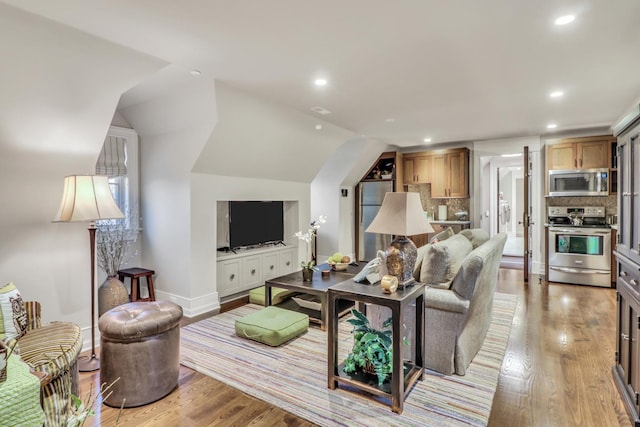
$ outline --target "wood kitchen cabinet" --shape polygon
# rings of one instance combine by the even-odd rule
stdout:
[[[640,339],[640,225],[639,221],[640,213],[640,107],[631,118],[627,117],[613,128],[617,138],[617,152],[616,161],[618,176],[618,223],[616,251],[617,277],[616,283],[617,293],[617,312],[615,364],[613,368],[614,379],[623,401],[634,425],[640,426],[640,355],[639,351]]]
[[[432,171],[431,192],[432,198],[464,198],[468,197],[468,149],[456,149],[447,151],[440,153],[434,153],[432,157],[433,167]]]
[[[639,352],[640,328],[640,302],[638,268],[634,263],[622,256],[618,257],[617,302],[617,320],[616,324],[617,334],[616,341],[615,364],[613,368],[614,379],[627,409],[635,425],[639,425],[640,421],[639,415],[640,411],[640,356]]]
[[[559,143],[546,146],[546,170],[564,170],[606,168],[610,168],[610,152],[611,142],[616,139],[610,136],[597,136],[595,137],[575,138],[563,139]]]
[[[618,168],[618,230],[617,251],[640,265],[640,188],[640,118],[638,123],[628,131],[618,136],[618,154],[617,158]]]
[[[419,156],[405,155],[403,161],[403,180],[404,184],[409,184],[430,183],[432,179],[432,170],[433,158],[429,155],[417,155]]]

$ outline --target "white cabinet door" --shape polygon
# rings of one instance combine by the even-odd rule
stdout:
[[[241,286],[242,290],[254,288],[263,285],[262,268],[262,257],[263,256],[259,255],[242,258],[242,272],[241,270],[242,278],[242,284]]]
[[[241,291],[240,264],[240,259],[233,259],[231,260],[222,261],[217,263],[217,285],[220,296],[227,296]]]
[[[290,273],[294,271],[298,268],[297,258],[298,257],[294,255],[297,254],[297,248],[293,248],[289,249],[284,249],[279,252],[279,275],[284,275]]]
[[[278,252],[273,253],[267,253],[262,256],[262,270],[264,274],[263,280],[267,280],[280,276],[278,266],[279,265],[278,258]]]

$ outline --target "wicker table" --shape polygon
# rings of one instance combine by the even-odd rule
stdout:
[[[328,333],[328,387],[333,390],[340,384],[348,385],[375,395],[390,398],[392,410],[397,413],[402,413],[404,400],[416,381],[424,379],[423,363],[424,359],[423,333],[424,317],[424,285],[419,283],[406,289],[389,294],[383,293],[380,285],[364,285],[350,281],[346,281],[331,287],[328,291],[327,313]],[[359,375],[352,375],[344,373],[342,364],[338,364],[338,321],[337,308],[341,300],[346,300],[389,307],[392,313],[392,331],[393,373],[391,377],[391,391],[377,385],[377,381],[367,381]],[[415,300],[415,330],[414,361],[403,361],[401,348],[402,340],[402,322],[406,309]],[[396,375],[402,371],[405,375]]]

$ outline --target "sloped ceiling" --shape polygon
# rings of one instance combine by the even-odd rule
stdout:
[[[162,59],[186,70],[198,68],[203,76],[223,82],[245,92],[312,116],[311,108],[319,105],[333,112],[322,119],[358,134],[404,146],[421,144],[422,138],[429,135],[434,143],[545,134],[548,122],[557,122],[557,132],[611,125],[640,95],[638,19],[640,4],[637,0],[549,0],[527,1],[499,0],[407,0],[392,2],[385,0],[330,0],[317,4],[292,0],[255,1],[145,0],[4,0],[5,2]],[[576,20],[563,28],[554,25],[555,17],[574,13]],[[329,85],[318,91],[310,82],[320,74],[329,78]],[[549,99],[549,92],[559,90],[566,92],[562,99]]]

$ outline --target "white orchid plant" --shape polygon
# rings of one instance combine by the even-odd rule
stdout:
[[[326,215],[320,215],[317,220],[312,221],[309,228],[306,233],[303,234],[300,230],[293,235],[302,241],[306,242],[306,247],[307,257],[309,254],[310,250],[313,246],[313,242],[317,235],[317,231],[320,227],[320,225],[326,223]],[[301,265],[303,269],[317,271],[318,269],[314,264],[314,260],[312,256],[311,259],[307,261],[302,261]]]

